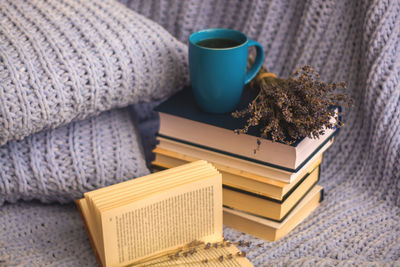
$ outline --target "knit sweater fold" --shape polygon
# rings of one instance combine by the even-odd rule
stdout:
[[[135,103],[152,101],[167,96],[181,88],[188,78],[186,47],[157,24],[116,2],[111,0],[99,1],[74,0],[44,1],[22,1],[0,0],[0,146],[11,140],[18,140],[37,132],[62,126],[72,121],[81,120],[107,110]]]
[[[19,200],[40,200],[48,203],[55,202],[66,203],[82,197],[85,192],[148,174],[143,150],[138,131],[131,118],[129,110],[125,108],[121,110],[116,109],[102,113],[98,116],[81,121],[71,123],[65,126],[31,135],[20,141],[10,141],[4,146],[0,147],[0,207],[5,201],[14,203]]]

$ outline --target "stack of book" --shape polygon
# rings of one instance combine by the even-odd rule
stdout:
[[[246,134],[236,134],[233,130],[243,128],[244,120],[235,119],[229,114],[211,114],[201,111],[196,105],[190,88],[185,88],[158,106],[156,110],[160,117],[160,128],[157,136],[158,144],[154,150],[155,158],[152,164],[154,170],[167,169],[201,159],[209,161],[222,173],[223,193],[223,223],[228,226],[264,239],[273,241],[279,239],[285,235],[316,209],[323,196],[323,188],[317,184],[320,174],[320,166],[324,152],[332,145],[337,129],[326,129],[325,133],[318,139],[304,138],[288,145],[263,139],[258,151],[253,150],[257,147],[258,129],[252,129]],[[246,89],[238,109],[246,106],[253,96]]]

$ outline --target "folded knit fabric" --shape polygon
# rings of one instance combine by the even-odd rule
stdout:
[[[58,127],[74,120],[81,120],[87,117],[115,107],[122,107],[130,104],[163,98],[181,87],[188,79],[186,46],[174,38],[159,25],[112,0],[92,0],[22,1],[0,0],[0,146],[11,140],[20,140],[29,135],[45,129]]]
[[[147,174],[148,170],[146,166],[142,149],[138,139],[138,134],[127,109],[103,112],[98,116],[78,122],[74,122],[54,130],[45,131],[32,135],[20,141],[11,141],[6,145],[0,148],[0,206],[4,201],[15,202],[20,199],[29,200],[38,199],[44,202],[68,202],[80,197],[84,192]]]

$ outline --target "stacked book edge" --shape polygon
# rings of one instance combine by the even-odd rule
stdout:
[[[255,131],[238,135],[232,130],[240,128],[243,123],[227,114],[209,114],[202,111],[195,104],[190,88],[186,88],[163,103],[156,108],[160,116],[160,129],[157,135],[158,144],[154,150],[155,159],[152,164],[154,170],[168,169],[201,159],[206,160],[214,165],[222,174],[224,224],[241,231],[272,241],[279,239],[289,232],[314,210],[322,199],[323,189],[318,184],[320,173],[319,167],[325,151],[332,145],[337,129],[326,129],[325,133],[318,139],[304,138],[300,140],[295,140],[291,146],[263,139],[259,150],[255,154],[253,149],[256,145],[258,137]],[[244,103],[248,103],[248,96],[244,96]]]

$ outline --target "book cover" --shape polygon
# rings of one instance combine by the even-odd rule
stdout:
[[[263,195],[257,194],[236,188],[223,185],[223,205],[234,209],[239,210],[263,217],[270,220],[278,222],[282,222],[316,184],[319,180],[320,171],[319,166],[311,172],[306,178],[299,183],[281,200],[277,200]]]
[[[237,119],[231,116],[230,113],[220,114],[213,114],[202,111],[196,104],[191,87],[186,87],[178,92],[167,100],[155,107],[155,111],[164,113],[211,125],[233,131],[233,130],[241,128],[245,123],[245,118]],[[255,96],[252,90],[245,88],[242,95],[240,102],[237,109],[239,110],[246,107],[247,105]],[[259,136],[259,128],[255,127],[249,130],[248,135]],[[291,146],[295,146],[302,140],[299,140]]]
[[[291,231],[315,210],[323,199],[323,188],[316,184],[312,189],[296,207],[282,222],[277,222],[258,216],[226,207],[223,208],[224,218],[224,225],[231,227],[239,231],[245,232],[260,238],[271,241],[275,241],[280,239],[286,235]]]

